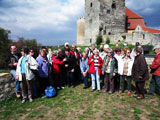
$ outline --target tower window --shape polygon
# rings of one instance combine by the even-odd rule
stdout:
[[[91,3],[90,6],[91,8],[93,5],[93,3]]]
[[[112,6],[113,9],[116,9],[116,5],[115,1],[113,1]]]
[[[90,39],[90,43],[92,43],[92,39]]]
[[[107,10],[107,14],[110,14],[110,10]]]

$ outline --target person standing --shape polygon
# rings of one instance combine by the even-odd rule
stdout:
[[[14,46],[11,46],[10,51],[11,49],[11,52],[6,59],[6,63],[8,67],[10,70],[11,75],[14,77],[16,86],[16,97],[19,98],[20,98],[20,87],[19,82],[16,78],[16,70],[18,62],[19,59],[21,55],[18,53],[17,54],[17,50],[16,46],[12,45]]]
[[[102,92],[100,91],[101,89],[100,84],[100,80],[101,70],[103,62],[102,58],[99,56],[99,51],[96,49],[95,49],[92,56],[90,57],[88,61],[88,65],[90,66],[88,72],[89,73],[91,73],[92,87],[92,91],[93,93],[96,89],[96,82],[97,84],[97,88],[98,92]]]
[[[60,80],[62,80],[60,76],[60,73],[61,67],[64,62],[65,60],[66,62],[66,58],[64,58],[64,59],[60,61],[58,58],[58,51],[53,51],[52,64],[52,72],[53,76],[54,86],[57,90],[62,89],[60,88],[64,85],[61,85],[64,83]]]
[[[121,58],[118,62],[118,72],[120,76],[120,87],[119,94],[121,94],[124,90],[124,85],[126,80],[127,84],[127,87],[128,93],[126,94],[130,95],[131,93],[131,87],[132,75],[131,77],[132,73],[131,75],[132,71],[132,68],[134,60],[131,58],[130,53],[131,55],[131,50],[128,48],[127,47],[124,51],[125,56]]]
[[[46,87],[50,85],[49,77],[50,69],[49,70],[50,66],[48,59],[46,55],[46,50],[42,48],[40,51],[40,55],[36,58],[36,60],[38,63],[38,68],[39,78],[39,82],[40,86],[39,87],[39,91],[38,91],[41,97],[42,96],[43,96],[45,92]]]
[[[137,98],[137,100],[140,100],[145,98],[144,92],[145,81],[149,79],[148,67],[144,56],[142,53],[142,48],[138,47],[136,47],[135,50],[136,55],[132,69],[132,75],[134,82],[135,80],[136,88],[136,94],[133,96]]]
[[[87,53],[84,52],[82,56],[83,56],[80,60],[80,66],[82,77],[82,78],[84,81],[84,88],[82,89],[87,89],[89,86],[88,79],[88,75],[89,65],[87,64],[88,62],[88,58]]]
[[[160,48],[158,45],[153,48],[155,49],[153,49],[156,54],[156,55],[152,64],[150,67],[152,76],[152,81],[151,79],[149,93],[150,95],[154,95],[156,87],[157,85],[157,88],[159,91],[160,94]]]
[[[32,96],[32,81],[34,78],[35,77],[31,69],[36,70],[38,69],[38,64],[35,59],[31,56],[29,54],[29,49],[27,48],[25,48],[21,50],[22,57],[19,60],[17,66],[16,73],[16,77],[20,82],[20,84],[22,92],[22,104],[26,102],[27,101],[27,97],[31,103],[33,101]]]
[[[76,84],[74,75],[75,73],[76,64],[76,60],[75,56],[74,56],[70,53],[69,49],[65,49],[65,58],[68,59],[64,62],[65,70],[66,68],[67,78],[67,82],[69,87],[72,86],[74,88]]]
[[[111,94],[113,93],[115,88],[114,85],[115,87],[114,83],[116,75],[118,71],[117,68],[118,70],[118,66],[116,58],[115,59],[112,55],[112,51],[113,52],[111,48],[109,48],[107,53],[106,57],[105,57],[103,62],[102,73],[104,76],[104,92],[107,93],[107,92]]]

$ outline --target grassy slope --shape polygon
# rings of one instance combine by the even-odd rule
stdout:
[[[20,99],[17,99],[14,97],[5,101],[1,102],[0,107],[0,120],[14,119],[12,120],[16,119],[23,120],[21,119],[30,120],[40,120],[44,119],[45,120],[49,119],[56,120],[85,120],[83,119],[92,120],[94,119],[99,120],[110,120],[108,119],[115,120],[129,120],[127,119],[136,120],[141,120],[139,119],[146,120],[156,120],[160,119],[160,96],[153,96],[153,97],[146,95],[146,97],[144,100],[138,101],[134,98],[132,96],[128,96],[126,92],[121,95],[120,97],[116,91],[115,93],[111,95],[103,93],[96,93],[98,92],[91,93],[91,88],[87,89],[88,90],[83,90],[83,84],[80,85],[78,85],[75,89],[66,87],[64,90],[59,91],[57,96],[53,98],[49,99],[45,98],[40,98],[36,99],[32,104],[28,102],[22,105]]]

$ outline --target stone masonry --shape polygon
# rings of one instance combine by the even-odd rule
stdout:
[[[79,18],[77,21],[77,44],[80,45],[91,45],[91,44],[96,42],[97,35],[99,35],[99,34],[103,36],[103,42],[105,43],[106,40],[109,36],[110,42],[110,43],[114,44],[120,41],[122,43],[126,42],[126,43],[135,45],[136,42],[140,42],[140,44],[144,45],[148,44],[153,46],[159,44],[160,46],[160,34],[158,33],[152,33],[141,30],[143,29],[138,25],[134,33],[127,33],[126,30],[126,25],[125,6],[125,0],[85,0],[85,17]]]
[[[13,95],[15,92],[15,82],[13,78],[10,74],[1,74],[0,77],[0,101],[4,100],[4,99],[9,97]]]

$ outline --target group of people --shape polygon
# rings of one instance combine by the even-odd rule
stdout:
[[[22,103],[25,103],[28,99],[31,103],[33,101],[33,97],[41,96],[45,96],[45,90],[47,86],[52,85],[56,90],[63,89],[67,85],[74,88],[79,82],[84,81],[84,89],[90,88],[89,78],[91,81],[91,92],[96,92],[96,88],[99,93],[101,93],[103,88],[105,93],[113,94],[116,88],[119,90],[120,96],[125,89],[125,85],[127,82],[127,94],[131,96],[132,80],[135,80],[136,91],[134,95],[138,100],[144,99],[145,89],[144,90],[145,81],[149,79],[149,72],[147,63],[143,54],[143,50],[139,43],[136,43],[136,47],[132,50],[125,45],[123,49],[120,49],[117,43],[115,49],[111,49],[108,44],[104,45],[105,46],[101,45],[99,51],[93,43],[90,48],[86,48],[81,54],[81,48],[76,48],[76,45],[73,44],[71,50],[68,42],[64,44],[64,49],[60,49],[52,51],[44,47],[40,49],[39,55],[35,60],[34,55],[34,50],[24,47],[21,51],[21,55],[17,53],[17,49],[15,45],[11,46],[11,53],[7,56],[6,62],[9,68],[11,73],[15,80],[16,86],[16,96],[18,97],[22,96]],[[154,60],[152,65],[150,67],[152,75],[152,79],[150,83],[150,89],[149,94],[154,96],[155,90],[156,85],[160,92],[160,46],[154,47],[154,52],[157,54]],[[102,82],[100,81],[102,78]]]

